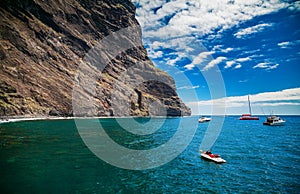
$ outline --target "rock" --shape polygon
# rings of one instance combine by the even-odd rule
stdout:
[[[54,109],[53,109],[49,111],[49,116],[61,116],[61,113],[58,111]]]
[[[156,68],[148,58],[146,50],[142,45],[141,36],[141,30],[135,17],[135,6],[128,0],[102,0],[98,1],[64,0],[59,1],[55,0],[42,1],[30,0],[23,1],[7,0],[1,0],[0,6],[0,116],[29,115],[47,114],[53,116],[147,116],[151,115],[172,116],[190,115],[191,111],[180,99],[176,92],[174,80],[164,72]],[[97,45],[107,37],[111,37],[115,33],[134,26],[135,32],[131,35],[124,35],[109,44],[109,51],[104,52],[97,49]],[[77,82],[84,82],[92,76],[98,76],[94,83],[79,83],[85,87],[75,90]],[[132,44],[130,48],[124,50],[121,43]],[[122,50],[114,58],[113,53],[119,50],[118,49]],[[82,105],[74,111],[75,103]],[[110,59],[109,63],[105,64],[105,59]],[[74,90],[79,93],[74,95]]]

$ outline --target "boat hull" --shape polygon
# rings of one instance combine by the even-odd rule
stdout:
[[[274,123],[264,122],[263,125],[276,126],[280,126],[285,125],[285,122],[278,122]]]
[[[201,118],[197,121],[200,123],[204,123],[212,121],[211,120],[211,118]]]
[[[240,117],[239,120],[259,120],[259,118],[257,117]]]
[[[202,123],[210,122],[212,120],[200,120],[197,122]]]
[[[221,157],[217,157],[213,158],[206,154],[202,153],[201,156],[201,158],[206,159],[204,160],[212,161],[219,164],[224,163],[226,163],[226,160],[222,159]]]

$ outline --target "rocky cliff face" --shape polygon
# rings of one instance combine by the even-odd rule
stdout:
[[[146,51],[142,45],[140,31],[135,16],[135,6],[128,0],[102,0],[98,1],[82,0],[1,0],[0,7],[0,116],[29,115],[92,116],[146,116],[153,115],[172,116],[189,115],[190,111],[178,97],[173,79],[164,72],[156,68],[147,56]],[[132,30],[120,35],[120,30],[129,28]]]

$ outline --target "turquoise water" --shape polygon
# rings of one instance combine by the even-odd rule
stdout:
[[[154,134],[141,136],[132,134],[122,130],[115,119],[94,119],[86,120],[87,127],[95,127],[95,123],[100,122],[110,137],[123,146],[134,149],[150,149],[166,143],[176,132],[180,120],[185,119],[192,125],[197,125],[197,130],[190,144],[180,155],[170,162],[162,166],[153,169],[136,171],[117,168],[103,161],[93,154],[83,142],[77,130],[74,120],[32,121],[0,124],[0,193],[193,193],[300,193],[300,137],[300,117],[292,116],[283,116],[287,121],[286,126],[265,126],[261,123],[266,119],[262,116],[259,121],[239,121],[238,117],[230,116],[225,118],[222,130],[212,149],[216,153],[220,153],[227,163],[221,165],[202,160],[199,153],[199,147],[209,124],[197,124],[197,117],[175,118],[169,118]],[[140,123],[147,123],[147,118],[135,119]],[[102,145],[106,149],[110,149],[106,145]],[[191,126],[185,126],[187,131]],[[184,134],[181,139],[185,139]]]

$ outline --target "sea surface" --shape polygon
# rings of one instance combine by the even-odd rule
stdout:
[[[174,137],[178,129],[187,131],[196,126],[191,142],[187,142],[187,147],[174,159],[162,165],[148,169],[140,170],[123,169],[104,161],[95,155],[84,142],[75,120],[51,120],[4,123],[0,124],[0,193],[7,193],[300,193],[300,116],[281,116],[287,121],[285,126],[264,126],[265,117],[261,116],[259,121],[241,121],[235,116],[226,116],[221,131],[211,150],[221,155],[228,163],[218,164],[201,159],[199,149],[208,127],[216,122],[221,122],[221,118],[213,117],[211,123],[197,123],[198,117],[170,118],[155,118],[154,120],[158,125],[152,124],[153,119],[147,118],[134,118],[137,125],[128,118],[123,118],[121,123],[116,119],[84,119],[86,133],[91,133],[99,123],[112,140],[121,146],[129,149],[142,150],[154,149],[165,144]],[[170,149],[175,149],[183,145],[188,139],[185,133],[180,133],[181,137],[171,144]],[[132,161],[128,158],[116,155],[115,160],[122,160],[125,164]],[[104,150],[114,149],[109,145],[103,142],[99,149]],[[134,130],[136,134],[129,132],[123,128]],[[151,126],[159,128],[153,133]],[[180,127],[182,120],[185,125]],[[142,132],[149,130],[146,135]],[[139,162],[146,162],[142,158]],[[154,160],[160,159],[153,156]],[[124,123],[128,125],[124,128]],[[141,127],[145,123],[145,128]]]

